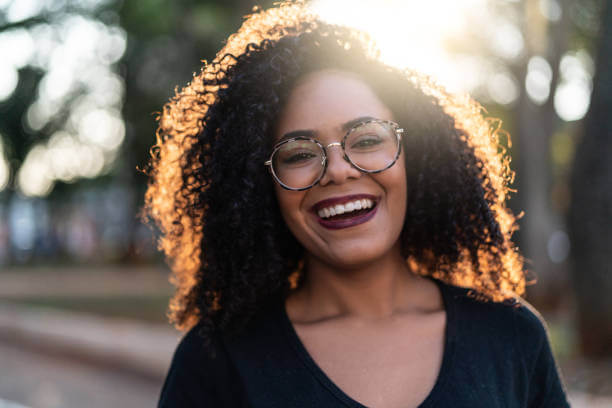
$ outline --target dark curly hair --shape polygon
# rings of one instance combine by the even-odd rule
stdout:
[[[179,329],[187,329],[200,322],[204,330],[239,331],[268,300],[286,297],[300,282],[303,248],[284,225],[274,192],[274,181],[263,164],[271,152],[275,122],[296,81],[309,72],[328,68],[354,72],[364,79],[393,112],[396,121],[406,130],[404,143],[408,189],[406,220],[401,235],[403,253],[416,273],[432,276],[448,283],[471,288],[478,297],[498,301],[514,298],[524,292],[525,278],[522,259],[511,240],[517,218],[504,206],[512,176],[501,138],[507,138],[498,121],[484,118],[481,106],[469,98],[452,96],[425,76],[387,66],[377,59],[377,52],[369,37],[359,31],[322,22],[301,3],[286,3],[265,11],[257,11],[248,18],[214,59],[163,107],[148,169],[150,179],[142,213],[160,228],[159,248],[165,252],[173,272],[171,280],[177,289],[169,307],[169,318]]]

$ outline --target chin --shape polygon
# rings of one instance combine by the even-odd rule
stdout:
[[[367,266],[378,261],[386,255],[392,250],[392,245],[380,245],[381,242],[375,238],[371,238],[364,242],[359,242],[341,245],[330,245],[323,253],[316,251],[313,255],[329,265],[339,269],[355,269]]]

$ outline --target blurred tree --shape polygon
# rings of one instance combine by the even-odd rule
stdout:
[[[547,253],[547,242],[551,233],[560,224],[551,208],[549,192],[552,178],[549,158],[550,138],[560,125],[554,106],[554,100],[559,78],[559,63],[563,54],[567,51],[568,37],[570,29],[569,8],[570,0],[560,0],[558,3],[562,11],[559,21],[552,21],[543,15],[534,1],[527,1],[522,4],[523,24],[522,31],[526,38],[526,61],[514,66],[514,71],[523,84],[527,84],[527,78],[529,74],[529,63],[536,56],[542,58],[551,68],[549,96],[543,101],[534,101],[527,91],[526,86],[521,87],[519,101],[514,108],[517,132],[515,134],[518,148],[515,152],[518,165],[516,169],[520,208],[525,211],[525,216],[521,219],[519,235],[522,248],[528,261],[529,279],[536,278],[538,285],[528,288],[538,306],[549,306],[555,300],[549,298],[557,296],[559,284],[563,282],[563,276],[557,276]]]
[[[14,0],[0,5],[0,34],[24,31],[36,41],[45,40],[45,45],[36,44],[34,52],[38,54],[53,53],[54,47],[69,40],[64,32],[67,19],[80,16],[110,28],[120,27],[127,38],[127,50],[113,69],[123,80],[122,100],[120,104],[126,127],[126,137],[121,147],[119,158],[104,173],[110,173],[111,178],[99,178],[100,183],[113,180],[127,183],[142,193],[145,178],[136,171],[136,166],[146,163],[150,145],[154,142],[155,114],[173,93],[175,88],[184,86],[202,65],[201,60],[214,58],[215,53],[223,44],[223,39],[241,25],[242,17],[252,10],[253,2],[244,0],[234,0],[225,2],[185,0],[180,1],[160,0],[145,0],[137,2],[125,2],[117,0],[82,2],[73,0],[60,3],[42,2],[21,5]],[[16,176],[27,155],[36,144],[44,144],[57,130],[62,130],[86,90],[79,84],[61,100],[56,101],[53,114],[38,128],[34,129],[29,125],[28,113],[40,93],[41,82],[50,71],[49,62],[34,63],[30,61],[18,68],[18,85],[7,100],[0,101],[0,135],[4,136],[4,150],[10,166],[9,196],[18,187]],[[80,177],[67,180],[58,179],[51,193],[75,191],[81,187]],[[40,38],[31,34],[41,28],[47,32]],[[262,5],[269,6],[273,2],[267,1]]]
[[[51,70],[53,53],[58,46],[67,41],[66,28],[71,18],[73,22],[80,18],[102,23],[107,27],[113,26],[116,22],[112,21],[113,12],[119,5],[119,0],[95,1],[88,4],[80,1],[68,1],[60,3],[46,2],[18,2],[15,0],[4,3],[0,8],[0,34],[3,40],[0,45],[7,48],[1,50],[4,57],[3,63],[18,71],[18,81],[14,90],[6,99],[0,101],[0,132],[9,164],[11,177],[5,198],[17,191],[17,174],[28,154],[34,146],[45,143],[55,132],[64,128],[79,99],[88,92],[86,83],[78,82],[82,79],[69,78],[66,74],[62,79],[72,81],[71,88],[66,93],[66,97],[53,100],[53,113],[42,121],[39,128],[31,128],[28,116],[41,93],[41,85]],[[23,50],[15,49],[21,46],[30,49],[31,56],[23,57]],[[74,186],[73,179],[65,179],[62,187]],[[13,58],[22,58],[15,67]],[[17,36],[20,41],[10,41]],[[70,57],[64,56],[65,61]],[[49,78],[49,82],[55,82]]]
[[[612,275],[612,119],[610,110],[612,106],[612,3],[608,0],[602,18],[601,26],[603,30],[599,39],[599,48],[596,60],[596,69],[590,109],[585,119],[583,135],[576,151],[572,179],[571,207],[569,217],[570,233],[573,255],[572,277],[575,284],[578,310],[578,318],[581,345],[584,353],[591,357],[612,357]]]
[[[126,122],[126,137],[118,170],[118,177],[131,186],[137,208],[142,205],[147,180],[145,175],[135,169],[145,169],[149,156],[149,150],[155,142],[156,112],[160,112],[164,103],[191,80],[192,76],[200,70],[204,60],[212,60],[227,36],[240,26],[243,16],[251,12],[253,5],[252,1],[234,0],[225,2],[186,0],[181,1],[159,0],[148,0],[136,2],[125,2],[120,10],[121,26],[126,30],[128,37],[128,47],[120,70],[125,80],[126,94],[123,115]],[[267,1],[268,7],[273,2]]]
[[[187,84],[202,65],[202,60],[213,58],[227,36],[238,28],[244,16],[252,11],[253,3],[249,1],[144,0],[137,2],[106,0],[51,2],[41,1],[28,3],[10,0],[0,4],[0,46],[4,55],[18,55],[14,40],[15,34],[33,43],[33,54],[16,65],[9,59],[0,62],[14,71],[18,78],[15,89],[0,104],[0,138],[9,168],[10,179],[7,188],[0,193],[0,199],[7,203],[20,189],[19,173],[28,161],[28,156],[38,148],[45,153],[29,161],[34,174],[47,173],[52,180],[47,189],[43,186],[31,194],[59,203],[78,196],[79,190],[113,186],[129,195],[121,205],[132,215],[141,204],[146,183],[146,177],[136,169],[147,163],[149,149],[155,141],[155,116],[175,90]],[[81,149],[82,144],[96,136],[104,138],[107,130],[100,128],[99,112],[120,122],[120,145],[111,152],[103,151],[105,164],[103,170],[89,176],[82,176],[78,171],[58,177],[57,167],[74,160],[78,150],[55,157],[49,153],[56,139]],[[67,55],[75,42],[90,54],[92,64],[87,63],[76,69],[67,68],[84,55]],[[130,243],[138,222],[135,215],[123,227]],[[99,45],[121,58],[108,62],[98,49]],[[71,84],[60,97],[43,99],[66,84]],[[93,110],[99,120],[84,124],[84,119]],[[116,259],[129,259],[134,251],[132,247]],[[109,98],[113,101],[101,106],[98,99]],[[100,69],[91,69],[101,61],[106,64]],[[70,30],[80,26],[84,30],[76,33]],[[262,5],[269,6],[273,2],[267,1]],[[53,75],[54,70],[62,75]]]

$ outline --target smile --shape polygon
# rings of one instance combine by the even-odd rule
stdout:
[[[337,215],[341,215],[346,213],[350,213],[354,211],[364,210],[374,207],[374,202],[369,199],[361,199],[352,201],[345,204],[338,204],[334,206],[333,205],[322,209],[318,210],[319,217],[324,218],[329,218]]]
[[[313,206],[313,211],[318,217],[319,224],[328,229],[341,229],[361,224],[366,222],[374,216],[377,210],[377,197],[370,195],[360,194],[362,195],[352,195],[324,200],[319,202]]]

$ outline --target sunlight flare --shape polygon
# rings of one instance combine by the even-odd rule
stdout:
[[[408,0],[315,0],[312,4],[313,10],[326,22],[350,26],[366,31],[372,36],[379,46],[382,60],[388,64],[402,68],[410,68],[432,76],[444,85],[455,91],[468,91],[467,86],[462,82],[461,73],[455,68],[446,43],[457,42],[464,35],[469,19],[467,15],[483,12],[486,8],[486,0],[467,0],[463,1],[443,0],[420,1]]]

